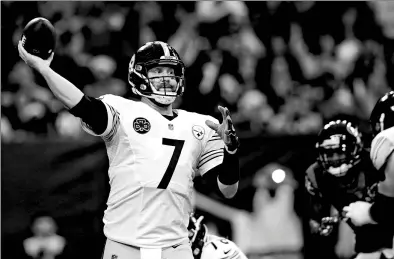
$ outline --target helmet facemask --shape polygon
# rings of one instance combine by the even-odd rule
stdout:
[[[183,92],[184,80],[183,76],[182,67],[178,64],[174,64],[174,62],[158,61],[154,60],[154,61],[147,63],[145,67],[147,77],[148,85],[151,91],[149,98],[153,99],[160,104],[164,105],[168,105],[174,102],[177,96],[181,96]],[[149,71],[158,67],[168,67],[173,69],[174,73],[169,75],[165,75],[149,76]]]
[[[351,160],[352,159],[352,155],[344,152],[338,152],[338,149],[326,149],[321,151],[319,155],[320,160],[323,165],[324,168],[332,175],[337,177],[341,177],[346,175],[349,170],[353,167],[353,164]]]
[[[319,139],[316,145],[318,153],[318,160],[326,172],[336,177],[345,177],[353,167],[360,162],[361,157],[362,145],[361,134],[356,127],[355,127],[350,123],[346,121],[341,121],[333,121],[325,125],[319,134]]]
[[[157,59],[144,63],[140,63],[134,64],[134,60],[132,59],[129,66],[129,82],[132,86],[133,93],[152,99],[158,103],[158,104],[166,106],[174,102],[177,96],[182,96],[184,89],[184,68],[183,64],[180,60],[174,59],[171,57],[162,57],[161,59]],[[169,67],[174,69],[174,74],[170,75],[150,77],[148,75],[149,70],[158,66],[163,67]]]

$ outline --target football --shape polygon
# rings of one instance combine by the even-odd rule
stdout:
[[[54,26],[46,18],[38,17],[33,19],[26,25],[24,29],[21,37],[22,45],[28,53],[39,57],[43,59],[48,59],[52,53],[55,49],[56,43],[56,32]]]

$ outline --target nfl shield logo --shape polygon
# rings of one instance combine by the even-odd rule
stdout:
[[[173,124],[168,124],[168,128],[171,130],[175,129],[174,128]]]

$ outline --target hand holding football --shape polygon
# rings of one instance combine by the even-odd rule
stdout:
[[[56,44],[56,34],[55,29],[51,23],[51,22],[46,19],[41,17],[38,17],[31,20],[25,27],[23,31],[21,39],[22,45],[27,52],[35,56],[37,56],[45,60],[49,58],[53,52],[55,48]]]

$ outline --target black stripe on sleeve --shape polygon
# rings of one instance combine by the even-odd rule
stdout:
[[[107,127],[108,121],[108,117],[107,110],[104,103],[100,100],[84,95],[78,104],[69,110],[70,113],[75,116],[81,118],[83,122],[87,124],[91,130],[97,134],[102,134]]]

